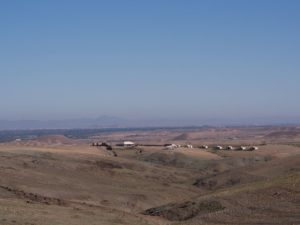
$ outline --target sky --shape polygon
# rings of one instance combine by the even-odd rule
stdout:
[[[248,122],[263,121],[300,122],[300,12],[300,1],[294,0],[209,0],[205,1],[197,0],[112,0],[108,1],[76,0],[0,0],[0,120],[11,120],[34,119],[45,120],[75,118],[94,118],[105,115],[142,120],[161,119],[190,121],[195,120],[208,121],[215,120]]]

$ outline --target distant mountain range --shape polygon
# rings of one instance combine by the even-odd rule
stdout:
[[[256,118],[247,120],[237,119],[222,119],[218,118],[202,119],[184,119],[180,120],[170,119],[134,120],[130,120],[122,118],[111,116],[101,116],[97,118],[66,119],[58,120],[0,120],[0,130],[15,130],[50,129],[90,129],[113,128],[124,128],[167,127],[188,127],[211,126],[222,126],[259,125],[279,125],[296,124],[300,124],[300,118],[291,118],[288,120],[283,120],[285,119],[278,120],[271,118],[266,119],[260,118]]]
[[[163,119],[141,120],[130,120],[122,118],[109,116],[103,116],[93,119],[89,118],[75,119],[51,120],[0,120],[0,130],[22,130],[45,129],[90,129],[113,128],[127,128],[166,127],[189,127],[202,126],[201,121],[189,120],[181,120]]]
[[[126,128],[149,127],[176,127],[193,126],[200,125],[199,123],[195,123],[195,124],[184,121],[164,120],[160,119],[154,120],[130,120],[117,117],[106,116],[102,116],[94,119],[89,118],[75,119],[53,120],[0,120],[0,130],[14,130],[45,129],[89,129],[112,128]]]
[[[102,116],[95,119],[84,118],[80,119],[75,119],[53,120],[8,120],[0,120],[0,130],[23,129],[73,129],[80,128],[85,129],[108,128],[112,128],[125,127],[130,126],[130,121],[121,118],[108,116]]]

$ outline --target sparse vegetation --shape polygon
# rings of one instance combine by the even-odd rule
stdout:
[[[186,142],[198,146],[204,145],[214,146],[220,143],[213,135],[217,133],[218,138],[232,135],[230,128],[220,130],[210,127],[206,129],[184,130],[180,129],[148,131],[123,131],[98,133],[97,138],[88,131],[86,139],[69,138],[60,134],[41,136],[0,144],[0,224],[22,224],[48,225],[85,224],[160,225],[233,224],[237,225],[242,222],[251,225],[262,223],[272,224],[276,223],[292,225],[300,221],[298,214],[300,182],[300,148],[285,143],[287,131],[283,137],[284,142],[277,135],[275,145],[270,139],[254,138],[255,129],[241,129],[238,134],[235,127],[234,135],[239,137],[243,140],[228,139],[223,146],[238,146],[247,142],[255,144],[265,141],[269,143],[254,151],[215,150],[198,148],[184,148]],[[143,144],[133,148],[116,147],[117,143],[130,138],[132,141]],[[176,144],[182,147],[166,150],[163,143],[172,143],[174,137],[181,138]],[[107,150],[106,146],[91,146],[92,142],[106,142],[114,150]],[[263,133],[263,129],[259,127],[259,134]],[[114,158],[112,152],[119,156]]]

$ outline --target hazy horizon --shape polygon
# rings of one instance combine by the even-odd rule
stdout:
[[[63,0],[61,1],[7,1],[0,3],[0,79],[0,121],[33,120],[49,121],[84,118],[93,119],[106,115],[132,121],[148,122],[153,121],[164,121],[172,123],[208,125],[218,123],[263,124],[300,123],[300,105],[297,98],[300,94],[299,58],[300,54],[299,26],[300,20],[300,2],[295,0],[285,1],[192,1],[77,1]]]
[[[192,119],[194,118],[186,119],[178,119],[176,120],[168,118],[152,119],[146,119],[142,120],[136,119],[130,119],[115,117],[105,116],[101,116],[96,118],[80,118],[53,120],[0,120],[0,130],[13,130],[56,129],[91,129],[114,128],[140,128],[183,127],[200,127],[207,126],[218,127],[247,126],[257,126],[298,125],[300,126],[300,118],[289,118],[289,120],[284,119],[272,118],[264,119],[266,118],[254,118],[234,119],[218,118]]]

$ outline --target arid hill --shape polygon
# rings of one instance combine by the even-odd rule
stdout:
[[[247,128],[249,134],[241,128],[239,135],[235,127],[233,132],[239,139],[226,139],[230,129],[215,130],[219,134],[225,132],[225,138],[206,137],[202,139],[194,139],[199,133],[204,134],[205,130],[158,130],[159,138],[152,129],[147,137],[147,131],[130,131],[100,134],[98,139],[95,134],[84,140],[71,139],[60,135],[43,136],[29,140],[17,141],[0,144],[0,224],[7,225],[65,225],[69,224],[114,225],[193,225],[206,224],[210,225],[225,224],[279,224],[292,225],[300,223],[299,211],[300,195],[300,146],[294,138],[293,142],[286,141],[286,136],[280,136],[272,144],[266,135],[275,131],[268,129]],[[186,138],[193,138],[193,149],[182,147],[171,150],[161,146],[139,146],[127,148],[115,145],[120,139],[131,140],[142,143],[166,143],[184,133],[193,133]],[[263,143],[256,151],[226,150],[216,150],[212,146],[223,143],[224,147],[229,142],[237,145],[246,144],[250,145],[258,140]],[[91,146],[91,141],[108,141],[116,155],[104,147]],[[210,144],[208,149],[197,148],[205,142]],[[177,140],[179,144],[187,140]],[[211,135],[211,127],[208,134]]]

